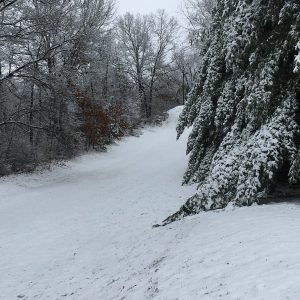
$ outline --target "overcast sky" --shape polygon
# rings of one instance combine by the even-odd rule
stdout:
[[[167,14],[172,15],[178,17],[178,13],[180,5],[182,2],[182,0],[117,0],[117,4],[119,9],[119,13],[122,14],[126,13],[126,12],[146,14],[149,13],[154,12],[159,9],[164,9],[169,13]]]

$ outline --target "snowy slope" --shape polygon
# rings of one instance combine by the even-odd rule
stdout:
[[[132,137],[111,148],[108,153],[91,154],[69,163],[67,167],[40,174],[14,176],[0,180],[0,300],[25,299],[135,300],[152,299],[163,300],[248,299],[300,299],[300,207],[297,203],[247,208],[201,214],[162,228],[153,229],[152,225],[161,221],[180,206],[194,191],[194,187],[182,187],[180,183],[187,163],[184,153],[188,132],[179,142],[175,141],[175,126],[181,107],[171,111],[168,121],[161,127],[146,129],[140,138]]]

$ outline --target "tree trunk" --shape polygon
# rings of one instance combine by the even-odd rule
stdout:
[[[30,127],[32,124],[33,126],[33,113],[34,97],[34,83],[32,83],[31,87],[30,104],[29,122]],[[31,126],[29,129],[29,138],[31,147],[33,147],[33,129]]]

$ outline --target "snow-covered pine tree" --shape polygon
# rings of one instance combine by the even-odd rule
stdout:
[[[165,220],[164,224],[168,223],[190,214],[226,207],[229,203],[239,206],[249,205],[263,201],[268,194],[279,172],[284,167],[290,183],[298,183],[300,178],[300,140],[299,136],[300,112],[300,0],[219,0],[215,9],[212,23],[203,45],[203,59],[198,81],[190,93],[177,128],[179,138],[186,127],[194,126],[188,142],[187,151],[190,156],[189,165],[184,178],[184,183],[199,182],[199,192],[185,203],[177,213]]]

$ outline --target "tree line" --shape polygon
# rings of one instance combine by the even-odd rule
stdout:
[[[150,120],[165,110],[182,102],[182,96],[191,84],[193,73],[192,65],[182,53],[186,50],[178,45],[178,22],[164,11],[142,16],[128,13],[118,18],[115,2],[111,0],[0,0],[0,175],[33,169],[40,164],[59,159],[65,159],[90,149],[104,149],[106,145],[129,133],[142,122]]]

